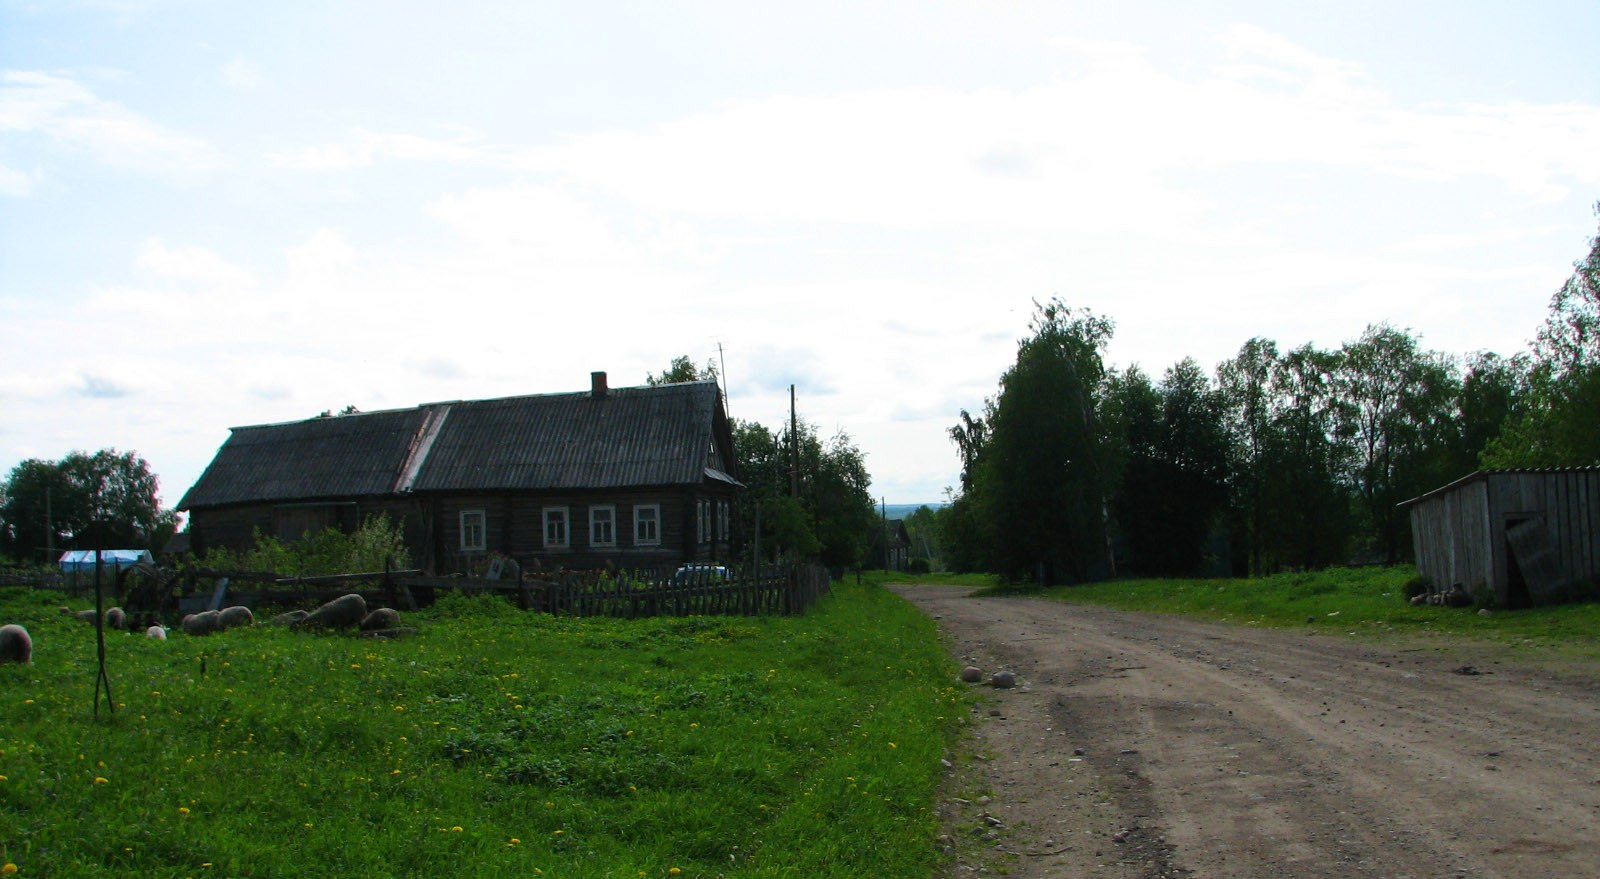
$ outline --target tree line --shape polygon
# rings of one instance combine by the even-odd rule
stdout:
[[[1012,579],[1073,582],[1115,575],[1242,575],[1361,561],[1395,563],[1412,554],[1408,514],[1398,504],[1479,469],[1593,465],[1600,461],[1600,239],[1599,235],[1550,302],[1547,318],[1527,350],[1509,357],[1487,352],[1458,356],[1425,349],[1413,332],[1380,322],[1332,351],[1307,344],[1284,351],[1271,339],[1253,338],[1209,373],[1189,357],[1153,377],[1138,367],[1110,368],[1103,357],[1115,327],[1109,318],[1053,300],[1038,305],[1014,361],[977,414],[964,410],[949,431],[961,461],[960,483],[935,518],[946,565],[957,571],[993,571]]]
[[[732,431],[740,478],[746,488],[738,509],[739,531],[747,556],[758,553],[763,562],[778,559],[817,559],[836,572],[862,565],[872,538],[881,532],[869,489],[871,481],[864,455],[843,430],[824,441],[815,425],[798,419],[773,431],[756,421],[732,419]],[[698,367],[687,356],[679,356],[660,374],[647,374],[647,385],[718,379],[714,363]]]
[[[75,549],[117,548],[158,550],[176,532],[176,513],[160,507],[157,480],[146,461],[135,453],[104,449],[94,452],[74,451],[59,460],[27,459],[16,465],[0,483],[0,555],[19,562],[54,562],[48,552]]]

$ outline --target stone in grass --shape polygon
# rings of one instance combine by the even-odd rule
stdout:
[[[978,683],[982,678],[982,672],[977,666],[967,666],[960,672],[960,680],[969,683]]]
[[[167,640],[166,629],[162,626],[158,624],[149,626],[146,631],[146,637],[150,639],[159,640]]]
[[[1016,684],[1016,675],[1010,671],[1000,671],[993,674],[989,680],[992,687],[1003,689],[1013,688]]]
[[[296,628],[356,628],[367,614],[366,601],[359,594],[351,593],[325,603],[301,622],[294,624]]]
[[[215,610],[210,610],[185,616],[180,624],[185,635],[198,636],[208,635],[221,630],[220,617],[220,612]]]
[[[400,621],[400,616],[397,610],[385,607],[381,607],[371,611],[360,621],[359,628],[364,632],[368,632],[386,629],[398,628]]]
[[[305,620],[310,616],[310,612],[302,609],[298,609],[276,615],[269,620],[269,625],[284,626],[292,626]]]
[[[247,607],[239,605],[225,608],[219,612],[219,624],[222,629],[244,626],[254,626],[253,612]]]

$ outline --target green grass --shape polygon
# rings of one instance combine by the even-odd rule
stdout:
[[[107,634],[108,668],[119,710],[94,717],[94,629],[56,613],[57,594],[0,588],[0,622],[22,622],[35,637],[34,665],[0,665],[0,863],[16,863],[19,876],[299,876],[628,877],[927,876],[936,863],[934,793],[967,696],[957,688],[932,622],[881,588],[843,584],[805,618],[581,620],[522,613],[494,599],[453,599],[407,619],[421,634],[393,642],[261,627],[162,642],[120,633]]]
[[[1247,579],[1131,579],[1056,588],[1033,592],[1058,600],[1143,611],[1180,614],[1238,624],[1311,629],[1364,636],[1451,635],[1518,648],[1533,647],[1557,651],[1567,658],[1600,661],[1600,603],[1570,604],[1525,610],[1478,613],[1476,609],[1410,605],[1405,597],[1405,586],[1417,573],[1411,566],[1339,568]]]

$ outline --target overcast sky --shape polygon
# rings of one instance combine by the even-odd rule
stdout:
[[[1334,348],[1377,321],[1414,330],[1428,349],[1522,351],[1595,229],[1600,188],[1600,2],[1567,2],[863,2],[193,2],[186,0],[0,2],[0,474],[27,458],[58,459],[73,449],[137,450],[156,470],[169,506],[194,482],[233,426],[295,420],[351,405],[366,411],[445,400],[584,390],[598,369],[616,386],[639,384],[678,355],[725,361],[731,415],[779,427],[795,383],[801,415],[827,435],[844,430],[866,454],[875,494],[893,503],[940,500],[959,469],[946,429],[993,394],[1038,301],[1054,296],[1115,320],[1110,363],[1158,374],[1186,355],[1210,369],[1254,336]]]

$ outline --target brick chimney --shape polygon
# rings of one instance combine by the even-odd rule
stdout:
[[[607,373],[603,371],[596,371],[591,373],[591,398],[597,400],[606,398],[608,392]]]

